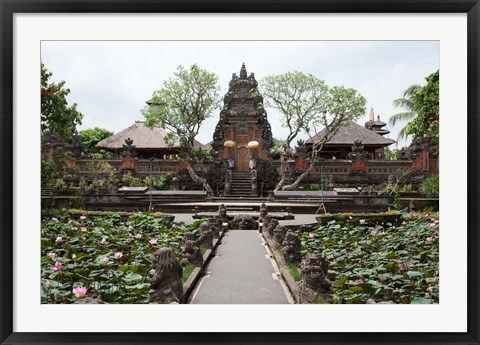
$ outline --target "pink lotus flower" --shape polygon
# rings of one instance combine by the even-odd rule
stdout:
[[[106,264],[109,262],[109,258],[108,257],[104,257],[102,260],[103,263]]]
[[[114,255],[116,259],[118,259],[122,257],[123,256],[122,252],[115,252],[115,254]]]
[[[153,245],[154,244],[155,244],[159,241],[156,239],[151,239],[150,238],[149,243]]]
[[[72,254],[72,259],[75,259],[76,257],[76,255],[74,254]]]
[[[434,227],[437,225],[434,223],[430,223],[430,225],[429,223],[430,227]]]
[[[408,222],[404,221],[403,220],[402,225],[407,225],[407,223]]]
[[[415,217],[416,217],[416,213],[413,213],[412,216]]]
[[[52,267],[53,272],[54,271],[61,270],[63,266],[61,262],[60,261],[56,261],[54,267]]]
[[[176,226],[175,222],[174,224],[173,222],[172,227],[175,228]]]
[[[141,233],[137,233],[135,237],[138,239],[141,239],[142,238],[142,234]]]
[[[85,227],[83,227],[79,230],[82,232],[87,232],[87,228]]]
[[[404,270],[408,268],[407,267],[406,264],[402,263],[401,262],[398,266],[400,270]]]
[[[310,236],[308,237],[313,239],[315,236],[315,234],[311,233],[308,235]]]
[[[58,222],[59,222],[58,218],[54,217],[52,217],[51,221],[52,219],[52,221],[57,223]]]
[[[105,244],[107,242],[105,238],[104,237],[101,241],[101,244]]]
[[[439,222],[438,218],[437,220],[436,218],[433,222],[436,224],[440,223]]]
[[[86,295],[87,293],[88,288],[83,286],[78,286],[72,289],[72,293],[78,298]]]
[[[379,278],[381,282],[383,282],[387,281],[388,278],[384,275],[380,275]]]
[[[50,252],[46,255],[48,255],[48,257],[52,259],[56,257],[56,254],[54,252]]]
[[[431,242],[433,241],[433,237],[428,237],[427,236],[426,241]]]
[[[63,238],[61,237],[57,237],[55,241],[55,243],[59,243],[63,241]]]
[[[49,280],[46,280],[45,285],[47,289],[50,289],[51,287],[51,282],[50,284]]]
[[[81,215],[83,216],[80,216],[80,220],[85,220],[87,217],[85,215]]]
[[[62,211],[66,211],[66,208],[62,208]]]
[[[376,235],[377,234],[377,230],[372,230],[371,233],[372,235]]]
[[[367,221],[364,219],[360,219],[359,222],[361,224],[365,223]]]

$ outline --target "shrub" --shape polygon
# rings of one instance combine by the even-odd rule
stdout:
[[[429,177],[423,181],[420,190],[423,195],[429,198],[438,198],[439,196],[439,178],[438,174],[433,176]]]

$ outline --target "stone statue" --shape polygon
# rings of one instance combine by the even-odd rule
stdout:
[[[183,270],[172,249],[170,248],[161,248],[155,252],[153,256],[153,264],[155,271],[154,275],[151,280],[151,289],[149,292],[149,299],[150,303],[160,302],[161,303],[170,303],[175,302],[180,303],[183,296],[183,286],[181,280]]]
[[[297,263],[301,262],[301,242],[297,234],[291,230],[288,230],[282,243],[283,249],[283,256],[286,262]]]
[[[191,232],[186,232],[183,237],[182,241],[184,245],[185,245],[187,241],[191,241],[195,242],[196,240],[196,235]]]
[[[200,225],[198,229],[199,237],[197,244],[199,247],[203,245],[207,247],[208,248],[212,248],[213,246],[213,234],[212,230],[210,230],[206,222],[205,222],[201,224]]]
[[[221,222],[228,222],[228,217],[226,207],[224,204],[221,204],[219,207],[218,211],[220,219],[223,221]]]
[[[299,302],[303,304],[313,303],[320,298],[322,300],[327,303],[332,303],[332,298],[329,292],[331,282],[326,277],[329,265],[328,260],[325,255],[317,251],[313,251],[308,253],[305,258],[305,263],[301,267],[301,272],[302,280],[299,289]]]
[[[266,228],[268,234],[272,239],[274,235],[274,230],[279,224],[278,220],[274,219],[271,219],[268,223],[268,224]],[[267,217],[269,217],[268,215]]]
[[[220,218],[217,215],[216,217],[208,219],[207,224],[208,227],[212,232],[214,238],[218,238],[220,235],[221,230],[222,226],[222,222]]]
[[[260,207],[259,218],[259,222],[265,223],[265,217],[266,217],[268,213],[268,209],[265,203],[262,203]]]
[[[231,221],[230,225],[232,229],[245,230],[256,230],[258,226],[258,224],[251,216],[245,215],[238,215]]]
[[[185,242],[185,245],[182,251],[182,254],[183,258],[180,262],[180,263],[182,267],[186,267],[187,265],[191,264],[197,267],[202,267],[203,263],[203,257],[199,248],[194,241],[189,240]]]
[[[285,227],[281,225],[277,225],[275,229],[273,231],[273,238],[277,245],[281,245],[282,244],[286,233],[286,229]]]

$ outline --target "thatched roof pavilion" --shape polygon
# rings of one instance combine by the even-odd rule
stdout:
[[[394,140],[384,137],[375,131],[359,125],[352,121],[348,121],[344,126],[340,127],[335,135],[328,142],[324,144],[323,148],[320,153],[320,157],[328,158],[347,159],[350,152],[352,152],[352,147],[356,140],[360,140],[368,157],[372,159],[376,157],[376,153],[383,152],[384,148],[396,142]],[[324,140],[326,133],[325,129],[306,141],[307,150],[312,148],[312,142],[319,142]]]
[[[163,158],[163,155],[178,154],[180,150],[180,143],[176,140],[170,147],[164,139],[167,133],[165,129],[160,127],[147,127],[143,121],[136,121],[133,125],[99,142],[96,147],[109,151],[119,153],[123,150],[123,145],[125,145],[125,139],[132,138],[135,150],[140,158],[147,158],[152,157]],[[195,140],[194,147],[202,147],[201,143]]]

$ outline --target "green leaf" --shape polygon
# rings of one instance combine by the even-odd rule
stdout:
[[[419,297],[415,297],[410,303],[411,304],[431,304],[431,301],[428,299]]]
[[[134,273],[130,271],[128,271],[122,279],[123,281],[128,282],[138,281],[142,279],[142,276],[136,273]]]
[[[341,276],[343,277],[340,277],[338,281],[336,283],[336,287],[340,287],[345,284],[346,280],[347,282],[347,277],[345,276]]]
[[[407,274],[409,278],[413,278],[422,276],[422,273],[417,271],[407,271],[406,274]]]

